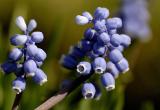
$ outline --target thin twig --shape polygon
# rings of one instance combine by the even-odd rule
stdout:
[[[19,93],[21,94],[16,94],[14,102],[12,108],[12,110],[18,110],[19,105],[23,92]]]
[[[51,108],[57,104],[61,101],[68,95],[73,91],[81,84],[92,76],[93,73],[91,73],[91,74],[83,76],[81,76],[76,79],[71,83],[69,87],[64,88],[64,89],[59,91],[55,96],[53,96],[47,100],[35,109],[36,110],[47,110]]]

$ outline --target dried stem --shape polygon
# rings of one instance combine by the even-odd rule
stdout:
[[[53,96],[47,100],[42,104],[35,109],[36,110],[47,110],[51,108],[57,104],[61,101],[68,95],[73,91],[81,84],[92,76],[93,73],[91,73],[91,74],[83,76],[81,76],[74,80],[68,87],[64,88],[58,92],[55,96]]]

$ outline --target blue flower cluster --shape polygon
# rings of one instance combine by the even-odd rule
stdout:
[[[131,44],[131,40],[130,37],[124,34],[119,34],[117,33],[117,29],[122,27],[122,23],[121,19],[116,17],[112,18],[108,18],[109,14],[109,10],[106,8],[99,7],[95,10],[94,14],[94,18],[89,12],[83,12],[82,15],[77,15],[75,21],[76,19],[76,23],[80,25],[84,25],[89,23],[93,23],[93,27],[86,29],[84,33],[84,38],[76,45],[71,47],[69,51],[68,55],[63,55],[61,58],[60,63],[61,63],[63,67],[73,70],[75,70],[81,75],[88,75],[92,73],[95,73],[100,74],[100,78],[103,85],[106,89],[108,91],[113,90],[115,87],[115,78],[117,78],[119,74],[120,73],[124,73],[128,71],[129,69],[129,65],[127,59],[122,55],[123,50]],[[92,83],[84,83],[82,89],[82,93],[85,99],[90,99],[99,97],[101,95],[100,91],[96,85]]]
[[[47,56],[45,52],[41,49],[36,46],[36,43],[39,43],[43,41],[44,37],[42,32],[32,32],[37,26],[37,24],[35,20],[34,19],[30,20],[29,24],[27,26],[26,24],[23,17],[19,16],[16,20],[16,24],[24,33],[24,35],[17,34],[11,37],[10,40],[11,44],[14,46],[15,46],[9,54],[8,60],[0,66],[5,75],[6,74],[14,73],[16,75],[16,79],[12,82],[12,87],[16,92],[18,94],[25,90],[26,84],[26,78],[30,76],[33,80],[36,83],[41,85],[47,81],[47,77],[43,71],[40,68]]]
[[[142,41],[148,41],[150,39],[151,31],[149,27],[149,24],[148,24],[150,17],[148,10],[148,7],[147,0],[123,0],[122,13],[121,11],[122,15],[123,19],[124,17],[124,31],[129,34],[134,38],[138,38]]]

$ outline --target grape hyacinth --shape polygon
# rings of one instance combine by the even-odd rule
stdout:
[[[129,66],[128,62],[124,57],[122,53],[124,49],[125,48],[126,48],[131,44],[131,40],[129,36],[124,34],[119,34],[117,33],[117,29],[122,27],[122,21],[121,19],[116,17],[112,18],[108,18],[109,14],[109,10],[106,8],[98,7],[95,11],[93,18],[92,16],[89,12],[85,11],[82,15],[77,15],[76,18],[76,23],[79,25],[83,25],[91,23],[93,23],[93,27],[86,29],[84,33],[84,39],[83,37],[77,45],[71,47],[68,54],[62,56],[60,62],[62,66],[68,69],[72,70],[76,70],[79,75],[88,75],[92,73],[95,73],[100,75],[101,77],[101,81],[102,85],[106,88],[107,91],[112,91],[115,87],[115,78],[118,78],[119,74],[127,72],[129,70]],[[83,85],[82,90],[82,95],[83,95],[85,99],[92,99],[98,96],[99,98],[101,95],[100,90],[96,91],[97,90],[94,84],[85,82]]]
[[[27,26],[23,17],[21,16],[20,16],[16,18],[16,24],[19,28],[24,33],[23,35],[17,34],[11,37],[10,39],[10,43],[14,46],[15,46],[9,54],[8,60],[0,66],[5,75],[6,74],[14,73],[16,75],[16,79],[12,82],[12,89],[16,91],[17,95],[18,94],[25,90],[26,84],[26,78],[28,77],[32,77],[33,81],[38,84],[41,85],[46,82],[47,82],[47,77],[45,73],[40,69],[40,67],[43,63],[43,62],[46,58],[46,53],[41,49],[36,46],[36,43],[38,43],[42,42],[44,38],[43,33],[38,31],[34,32],[32,32],[37,26],[37,24],[35,20],[34,19],[30,20],[29,24]]]
[[[124,29],[125,33],[129,34],[133,39],[137,38],[144,42],[150,40],[151,32],[150,28],[149,27],[149,23],[148,25],[150,17],[148,10],[148,5],[147,0],[123,0],[121,12],[124,24]]]

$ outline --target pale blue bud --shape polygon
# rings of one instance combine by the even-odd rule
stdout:
[[[97,57],[97,59],[96,57],[92,63],[93,68],[95,71],[95,73],[102,74],[104,71],[105,73],[106,67],[106,62],[104,58],[102,57]]]
[[[118,62],[122,59],[123,59],[123,55],[122,54],[118,49],[113,49],[115,50],[111,50],[109,54],[109,58],[113,63],[117,63]]]
[[[39,48],[38,49],[38,50],[35,56],[34,55],[35,60],[40,62],[45,60],[47,56],[48,55],[44,52],[45,51]]]
[[[27,36],[25,35],[16,35],[12,37],[11,37],[10,41],[12,45],[18,46],[23,45],[27,42]]]
[[[28,45],[26,49],[27,55],[30,55],[28,56],[33,57],[37,54],[38,50],[37,46],[33,44],[29,45]]]
[[[37,22],[33,19],[31,20],[30,21],[28,25],[27,31],[30,32],[34,30],[37,26]]]
[[[91,64],[88,62],[87,62],[83,61],[85,62],[80,62],[77,66],[77,72],[83,75],[85,75],[90,74],[92,67],[91,69]]]
[[[116,65],[119,71],[123,73],[127,72],[129,70],[129,66],[128,61],[124,58],[120,60]]]
[[[20,59],[23,55],[22,51],[20,49],[16,48],[14,48],[10,53],[9,55],[9,59],[14,60],[12,61],[16,61]]]
[[[17,94],[19,94],[23,91],[24,91],[26,86],[26,82],[24,78],[20,77],[17,77],[12,83],[12,89],[16,91]]]
[[[113,76],[109,73],[106,73],[101,76],[101,81],[103,85],[106,89],[107,91],[111,91],[111,90],[115,89],[115,80]]]
[[[85,100],[86,99],[93,99],[95,94],[96,90],[93,84],[91,83],[86,83],[84,84],[83,85],[82,90],[82,94]]]
[[[40,85],[43,85],[46,81],[47,83],[47,77],[45,73],[40,69],[36,69],[35,74],[33,77],[33,79],[35,82],[36,83]]]
[[[79,15],[77,15],[75,19],[76,23],[79,25],[84,25],[88,23],[89,23],[89,19],[87,17]]]
[[[21,30],[25,32],[27,28],[24,18],[21,16],[20,16],[16,18],[16,24]]]
[[[41,32],[34,32],[31,34],[31,38],[33,42],[38,43],[42,42],[44,38],[43,33]]]
[[[89,21],[92,21],[93,19],[92,15],[88,12],[86,11],[82,13],[82,16],[86,17],[86,19],[87,17]]]
[[[24,66],[24,71],[26,74],[26,76],[34,76],[35,74],[36,69],[37,71],[37,66],[35,62],[36,61],[34,61],[30,59],[30,60],[25,61]]]

